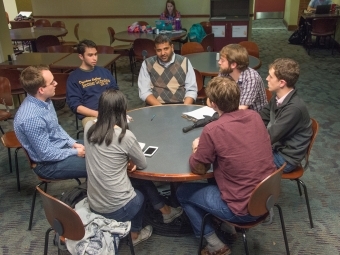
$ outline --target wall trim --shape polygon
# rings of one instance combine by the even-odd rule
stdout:
[[[46,18],[57,19],[122,19],[141,18],[159,18],[159,15],[69,15],[71,16],[65,15],[62,16],[58,15],[34,15],[35,20],[36,19]],[[182,18],[210,18],[210,15],[204,14],[196,14],[192,15],[181,15]]]
[[[283,19],[283,22],[288,31],[294,31],[299,27],[296,25],[288,25],[286,21],[286,20]]]

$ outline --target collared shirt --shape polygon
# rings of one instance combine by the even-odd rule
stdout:
[[[266,105],[268,104],[267,100],[263,81],[257,71],[253,69],[248,67],[245,71],[242,71],[237,82],[238,86],[239,86],[241,95],[240,96],[240,105],[246,105],[250,107],[248,108],[258,112]],[[232,77],[229,75],[224,75],[220,73],[219,76],[227,76]]]
[[[46,102],[40,100],[30,95],[28,95],[21,105],[15,116],[14,125],[15,134],[22,145],[27,151],[31,159],[37,163],[42,162],[60,161],[72,155],[77,155],[77,150],[71,147],[77,142],[69,136],[59,124],[57,116],[52,101],[48,99]]]
[[[315,6],[322,5],[328,5],[332,4],[332,1],[330,0],[311,0],[309,4],[310,7],[315,8],[317,7]]]
[[[161,20],[167,20],[171,21],[174,26],[174,24],[176,19],[178,18],[180,19],[181,17],[180,12],[177,11],[175,16],[168,16],[168,18],[164,12],[162,14],[161,12],[160,19]]]
[[[280,98],[276,97],[276,102],[277,106],[281,105],[286,97],[293,91],[295,90],[293,89],[291,90],[282,97],[279,99]]]
[[[139,74],[138,79],[139,96],[144,102],[148,96],[152,94],[152,86],[151,82],[150,75],[147,69],[146,63],[145,60],[142,64]],[[185,97],[189,97],[194,99],[195,100],[197,96],[197,88],[196,77],[192,66],[189,60],[188,61],[188,65],[187,67],[188,69],[185,80],[185,91],[186,89]],[[158,61],[161,66],[162,65],[166,68],[175,61],[175,53],[173,53],[172,59],[168,62],[167,63],[159,61],[159,58]]]

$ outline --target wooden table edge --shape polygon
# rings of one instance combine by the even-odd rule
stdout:
[[[193,174],[195,173],[181,174],[167,174],[161,173],[163,174],[156,173],[152,173],[148,172],[148,173],[143,172],[143,170],[137,170],[134,172],[128,172],[129,177],[140,179],[155,181],[172,182],[181,182],[199,180],[203,180],[214,177],[214,173],[212,172],[207,173],[203,175]]]

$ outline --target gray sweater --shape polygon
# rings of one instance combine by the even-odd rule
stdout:
[[[93,125],[92,120],[86,124],[84,132],[84,138],[86,154],[86,166],[88,177],[88,199],[90,207],[94,210],[100,213],[110,213],[115,211],[127,204],[130,200],[136,196],[134,189],[127,174],[127,165],[130,158],[137,166],[137,169],[143,169],[147,166],[145,157],[135,136],[130,130],[127,130],[125,135],[120,144],[118,142],[118,137],[121,132],[121,128],[115,128],[112,143],[107,147],[104,141],[101,145],[89,144],[86,137],[89,128]]]

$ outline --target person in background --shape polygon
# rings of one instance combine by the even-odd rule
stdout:
[[[87,173],[85,163],[85,148],[82,141],[77,141],[70,137],[58,123],[58,118],[51,99],[55,94],[55,90],[58,83],[54,79],[54,77],[47,66],[29,66],[21,72],[20,78],[20,83],[27,93],[27,96],[19,108],[14,119],[14,129],[17,137],[22,146],[27,152],[29,156],[37,165],[32,169],[39,177],[49,179],[69,179],[87,177]]]
[[[178,17],[179,20],[181,17],[180,12],[176,10],[175,2],[172,0],[167,0],[166,3],[165,9],[163,13],[161,13],[160,18],[160,20],[166,20],[172,23],[173,29],[175,25],[175,21]]]
[[[173,103],[193,104],[197,96],[197,86],[195,72],[189,60],[185,57],[174,53],[174,46],[172,40],[166,35],[159,34],[155,39],[155,50],[157,55],[148,58],[143,61],[138,78],[139,97],[148,105],[157,105]]]
[[[145,157],[141,148],[135,136],[128,128],[126,115],[127,101],[123,93],[117,90],[109,89],[104,91],[99,100],[98,109],[98,117],[97,121],[90,121],[86,124],[84,132],[85,142],[85,147],[88,152],[86,159],[86,168],[88,172],[88,197],[89,205],[92,211],[105,217],[119,221],[131,221],[132,224],[131,229],[133,245],[136,245],[141,242],[148,239],[152,233],[152,226],[147,226],[142,229],[142,221],[145,207],[144,198],[149,199],[154,208],[162,212],[164,223],[169,223],[182,214],[183,210],[181,207],[175,208],[165,205],[155,186],[151,181],[134,179],[128,177],[127,171],[136,171],[136,169],[144,169],[147,165]]]
[[[264,84],[262,79],[258,72],[252,68],[248,67],[249,63],[249,58],[247,50],[242,46],[238,44],[230,44],[222,48],[220,52],[220,59],[218,63],[220,67],[220,71],[219,76],[226,77],[230,77],[236,82],[239,87],[241,93],[239,109],[250,109],[254,110],[258,112],[267,104],[268,104],[266,96]]]
[[[273,160],[269,135],[258,113],[252,110],[239,110],[240,91],[235,81],[227,77],[216,77],[209,82],[205,92],[212,107],[219,115],[219,119],[210,123],[204,127],[201,136],[192,142],[192,153],[189,160],[190,170],[196,174],[205,174],[212,164],[215,177],[217,184],[192,182],[185,183],[177,188],[177,198],[189,218],[196,237],[200,236],[202,221],[203,216],[208,212],[223,220],[238,223],[254,222],[258,217],[250,215],[247,208],[251,193],[259,183],[276,170]],[[220,240],[216,234],[211,222],[207,222],[203,235],[208,244],[201,252],[202,255],[227,255],[231,253],[230,248]]]
[[[269,67],[269,73],[267,78],[268,86],[268,90],[276,94],[270,101],[259,113],[269,133],[271,141],[274,158],[274,163],[278,169],[286,162],[287,164],[283,172],[289,172],[294,170],[301,162],[307,152],[312,134],[312,123],[306,106],[303,100],[299,98],[295,85],[299,77],[300,72],[299,65],[296,61],[286,58],[278,58]]]
[[[310,11],[311,12],[316,10],[316,6],[321,5],[328,5],[332,4],[332,1],[330,0],[311,0],[308,5],[307,10],[308,11]]]
[[[71,110],[76,114],[78,119],[82,120],[83,127],[85,127],[87,121],[96,119],[98,114],[97,110],[99,98],[102,92],[110,88],[118,89],[116,82],[110,71],[105,68],[96,65],[98,59],[96,45],[92,40],[82,40],[77,46],[77,50],[80,60],[82,61],[80,67],[73,71],[69,76],[67,82],[67,88],[66,97],[67,103]]]

